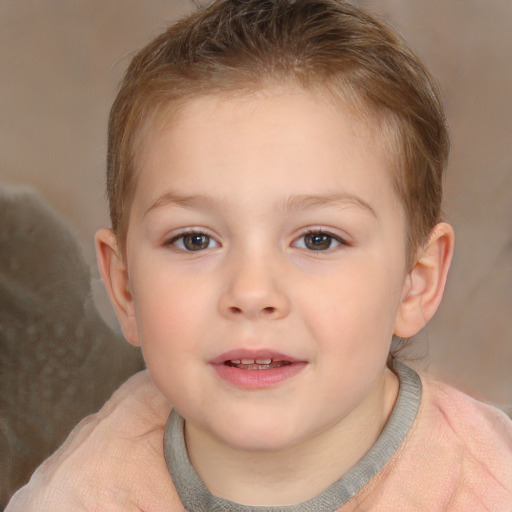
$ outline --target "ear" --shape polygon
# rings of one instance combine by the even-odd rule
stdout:
[[[407,275],[402,296],[402,299],[395,323],[394,334],[403,338],[411,337],[421,330],[434,315],[441,301],[443,294],[453,253],[454,243],[454,233],[452,227],[445,223],[439,223],[432,230],[427,244],[418,250],[415,265]]]
[[[98,231],[95,238],[96,250],[98,265],[101,277],[115,311],[124,335],[128,342],[134,345],[140,345],[136,318],[133,299],[130,289],[127,269],[125,259],[119,249],[116,235],[110,230],[105,228]]]

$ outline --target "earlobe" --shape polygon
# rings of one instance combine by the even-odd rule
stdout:
[[[130,290],[128,274],[125,261],[119,249],[116,235],[110,230],[105,228],[98,231],[95,238],[97,260],[101,277],[115,311],[124,335],[128,342],[134,345],[140,345],[132,295]]]
[[[421,330],[434,315],[441,301],[443,294],[453,253],[454,243],[454,233],[452,227],[445,223],[439,223],[433,229],[427,244],[419,249],[415,265],[407,276],[400,305],[395,324],[394,335],[404,338],[411,337]]]

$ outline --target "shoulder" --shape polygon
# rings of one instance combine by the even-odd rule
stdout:
[[[420,405],[416,418],[406,438],[394,456],[386,466],[361,493],[339,510],[345,512],[358,512],[365,510],[421,512],[425,510],[431,512],[512,511],[512,421],[502,412],[424,374],[420,374],[422,391]]]
[[[143,371],[136,374],[120,387],[100,411],[86,418],[76,427],[62,446],[36,470],[28,484],[16,493],[6,509],[10,512],[66,512],[76,510],[93,510],[124,511],[128,510],[163,511],[185,511],[166,467],[163,451],[164,426],[171,407],[152,382],[147,372]]]
[[[512,464],[512,421],[502,410],[482,402],[448,385],[426,376],[421,376],[424,390],[421,409],[422,419],[436,429],[444,431],[446,435],[450,435],[475,455],[480,454],[485,455],[485,450],[495,449]]]
[[[503,510],[512,503],[512,421],[503,411],[479,401],[448,385],[422,374],[423,394],[419,414],[410,437],[410,454],[417,459],[421,453],[435,493],[444,494],[443,498],[454,505],[450,510],[479,510]]]

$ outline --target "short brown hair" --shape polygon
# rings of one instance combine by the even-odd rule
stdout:
[[[449,139],[444,112],[435,80],[403,41],[384,23],[360,8],[338,0],[218,0],[177,22],[136,54],[127,70],[110,113],[107,166],[107,183],[112,227],[123,249],[126,237],[129,209],[135,187],[138,150],[143,138],[140,133],[154,115],[200,95],[259,89],[274,83],[293,83],[309,89],[322,88],[340,98],[354,100],[369,115],[385,125],[392,136],[396,169],[393,181],[407,218],[407,243],[410,254],[426,241],[432,228],[440,219],[443,173],[449,152]]]

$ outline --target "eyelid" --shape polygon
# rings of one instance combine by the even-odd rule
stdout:
[[[181,252],[200,252],[206,250],[206,249],[195,251],[188,251],[184,249],[178,247],[174,244],[179,240],[187,236],[196,234],[203,235],[207,237],[211,240],[215,242],[215,247],[221,247],[221,244],[217,236],[213,235],[208,229],[200,227],[188,227],[186,228],[180,228],[177,232],[173,233],[165,238],[163,245],[167,247],[172,247]]]
[[[294,238],[291,245],[300,249],[303,249],[310,252],[320,253],[324,253],[333,251],[337,249],[341,246],[349,246],[350,244],[346,237],[339,234],[333,233],[333,230],[328,228],[318,226],[320,227],[310,227],[302,231],[298,236]],[[338,243],[334,247],[330,247],[326,249],[322,250],[320,249],[316,250],[310,249],[306,247],[299,247],[295,244],[306,236],[312,234],[323,234],[328,236]]]

